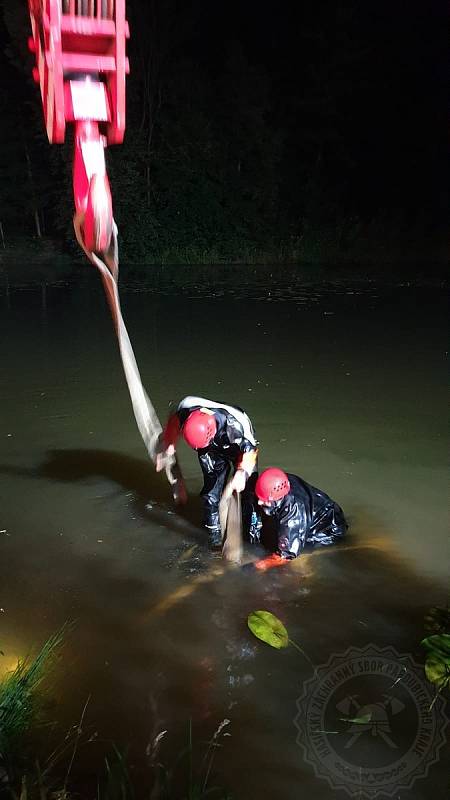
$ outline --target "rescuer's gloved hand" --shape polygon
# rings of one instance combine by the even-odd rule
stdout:
[[[156,471],[158,472],[162,471],[165,467],[168,459],[174,456],[176,451],[174,445],[169,445],[166,450],[164,447],[156,454]]]
[[[245,487],[247,480],[247,474],[245,470],[241,469],[237,469],[233,477],[231,482],[230,489],[239,493],[243,491]]]

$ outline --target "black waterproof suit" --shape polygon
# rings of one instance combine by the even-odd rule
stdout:
[[[278,541],[278,553],[283,557],[289,559],[297,557],[302,551],[306,544],[330,545],[340,540],[344,535],[348,527],[342,509],[327,494],[311,485],[296,475],[288,474],[290,485],[289,493],[270,507],[259,507],[274,519]]]
[[[220,531],[219,510],[219,502],[229,475],[232,469],[244,469],[248,476],[246,486],[241,495],[244,532],[248,532],[250,528],[252,512],[254,508],[254,488],[257,477],[257,459],[258,445],[250,419],[241,408],[189,395],[180,402],[175,413],[170,419],[164,433],[165,445],[174,444],[188,416],[195,410],[204,408],[213,411],[217,427],[216,435],[207,447],[197,450],[198,457],[204,480],[204,485],[201,493],[204,511],[204,524],[215,539]]]

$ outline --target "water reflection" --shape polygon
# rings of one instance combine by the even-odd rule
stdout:
[[[37,647],[68,619],[78,620],[67,641],[53,688],[57,705],[56,719],[68,726],[78,720],[88,695],[87,724],[101,737],[129,747],[135,770],[145,775],[146,748],[160,730],[168,730],[161,743],[161,758],[167,761],[186,744],[188,720],[192,719],[196,741],[207,740],[223,718],[231,719],[226,745],[216,753],[219,776],[241,800],[264,794],[286,800],[301,796],[330,800],[334,791],[313,775],[296,743],[296,700],[312,669],[294,650],[275,652],[252,637],[245,622],[250,611],[264,607],[279,616],[316,665],[326,662],[330,654],[371,643],[419,655],[424,616],[430,605],[445,603],[447,575],[445,405],[442,335],[444,326],[438,298],[421,295],[421,320],[416,318],[417,297],[361,295],[298,297],[278,303],[203,299],[192,301],[136,295],[125,298],[124,309],[145,384],[162,418],[171,402],[195,388],[203,394],[243,403],[264,446],[262,466],[277,463],[327,490],[348,512],[351,526],[347,540],[338,547],[310,552],[281,570],[259,574],[250,568],[259,551],[245,550],[246,566],[238,570],[211,557],[200,527],[199,472],[193,455],[183,449],[181,456],[191,497],[183,514],[175,513],[164,478],[155,475],[144,453],[134,424],[106,309],[100,293],[83,302],[74,294],[65,304],[48,296],[46,330],[39,329],[39,308],[12,308],[0,318],[0,328],[7,345],[2,353],[0,435],[2,441],[0,531],[1,586],[0,647],[8,655],[5,643],[16,643],[13,654]],[[445,755],[426,781],[415,784],[410,800],[441,794],[449,758]],[[223,340],[205,341],[204,318],[232,322]],[[89,775],[97,756],[87,749],[78,767]]]

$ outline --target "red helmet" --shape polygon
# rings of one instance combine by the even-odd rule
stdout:
[[[216,434],[217,428],[217,424],[214,415],[198,409],[189,415],[183,427],[182,431],[184,438],[189,446],[195,449],[201,449],[207,447]]]
[[[272,467],[263,471],[258,478],[255,487],[255,493],[260,500],[266,503],[277,501],[283,498],[290,491],[290,485],[287,474],[282,469]]]

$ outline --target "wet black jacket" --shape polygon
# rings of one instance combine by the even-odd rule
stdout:
[[[327,494],[309,484],[298,476],[288,474],[290,485],[290,492],[270,508],[263,507],[263,512],[273,517],[277,529],[278,545],[278,553],[286,558],[294,558],[300,554],[306,544],[316,544],[327,545],[335,543],[344,535],[348,527],[342,510]]]

